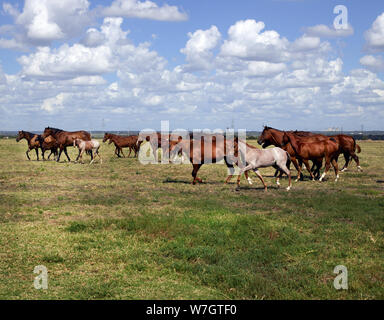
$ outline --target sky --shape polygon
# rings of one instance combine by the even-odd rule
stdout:
[[[384,2],[380,0],[346,0],[342,1],[324,0],[119,0],[27,0],[23,1],[0,1],[0,131],[13,130],[40,131],[49,126],[70,130],[123,130],[160,129],[161,121],[168,120],[172,129],[225,129],[232,126],[236,129],[259,130],[265,125],[285,130],[326,130],[331,127],[345,130],[384,130]]]

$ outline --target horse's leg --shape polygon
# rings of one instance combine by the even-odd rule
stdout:
[[[78,162],[80,155],[81,151],[79,147],[79,152],[77,157],[75,161],[76,162]]]
[[[132,149],[133,148],[129,147],[129,151],[128,158],[129,158],[132,151]]]
[[[315,178],[311,170],[311,168],[309,164],[309,161],[308,160],[304,160],[303,158],[303,163],[304,163],[307,169],[310,174],[312,181],[315,181]]]
[[[96,152],[95,154],[95,156],[94,158],[92,154],[91,156],[91,160],[90,165],[94,162],[96,156]]]
[[[299,167],[299,165],[296,158],[295,157],[291,157],[291,161],[293,164],[298,173],[297,175],[297,179],[295,180],[296,182],[303,179],[300,178],[302,178],[301,173],[301,163]]]
[[[263,178],[258,169],[255,169],[254,171],[259,178],[262,182],[264,186],[264,190],[267,191],[267,186]]]
[[[192,184],[195,185],[197,181],[201,183],[202,181],[201,179],[197,177],[197,173],[200,168],[203,165],[201,164],[193,164],[193,168],[192,175],[194,179],[193,180]]]
[[[322,175],[319,180],[321,182],[324,178],[329,170],[331,165],[330,162],[331,161],[329,157],[327,156],[325,161],[326,161],[325,165],[325,169],[323,174]]]
[[[351,152],[351,157],[353,158],[356,163],[358,171],[363,171],[361,167],[359,162],[359,158],[355,153],[354,151],[352,154]]]
[[[60,148],[58,156],[56,161],[59,162],[60,160],[61,155],[63,151],[63,149],[60,145]]]
[[[39,160],[38,148],[35,148],[36,155],[37,159],[38,162]]]
[[[67,151],[67,147],[64,147],[64,152],[69,162],[71,161],[69,156],[68,155]]]
[[[100,164],[102,164],[102,159],[99,153],[99,148],[97,148],[96,153],[100,160]]]
[[[123,148],[120,148],[121,153],[125,159],[125,154],[123,152]]]
[[[237,178],[237,184],[236,191],[239,191],[240,189],[240,182],[241,176],[244,172],[244,174],[248,171],[252,169],[253,169],[252,165],[247,165],[247,166],[241,169]],[[247,173],[246,178],[248,175]]]
[[[29,148],[26,152],[26,157],[27,155],[28,160],[30,160],[29,153],[30,149]]]
[[[351,159],[351,157],[349,153],[348,152],[344,152],[346,153],[343,153],[345,161],[345,163],[343,167],[340,171],[343,172],[347,171],[349,163]]]
[[[339,178],[338,169],[338,164],[335,158],[334,157],[331,161],[333,168],[334,166],[335,176],[335,182],[337,182]]]

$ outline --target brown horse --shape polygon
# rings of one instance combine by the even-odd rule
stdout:
[[[65,155],[66,155],[69,162],[71,161],[68,155],[67,151],[67,147],[73,145],[75,139],[79,138],[85,141],[89,141],[91,140],[91,136],[89,132],[85,131],[79,131],[71,132],[65,131],[60,129],[47,127],[47,129],[46,127],[42,136],[44,139],[50,135],[56,140],[58,145],[60,149],[59,154],[56,161],[58,162],[60,161],[60,157],[63,151],[64,151]]]
[[[141,132],[136,143],[137,145],[142,143],[145,141],[149,142],[151,146],[154,157],[156,162],[158,162],[158,154],[157,150],[161,147],[162,151],[163,158],[168,158],[167,155],[167,151],[169,147],[169,142],[171,139],[171,135],[169,134],[162,134],[158,132]]]
[[[336,177],[335,181],[337,181],[339,177],[338,170],[337,160],[340,153],[340,149],[338,144],[336,140],[332,137],[327,139],[322,140],[318,140],[310,139],[314,137],[299,137],[289,132],[285,132],[283,138],[283,144],[290,144],[295,152],[296,158],[301,160],[305,165],[311,176],[312,180],[316,179],[315,178],[307,161],[310,160],[317,162],[325,158],[325,170],[323,174],[320,179],[321,182],[329,170],[331,165],[331,163],[334,168]]]
[[[138,138],[140,138],[136,135],[126,136],[122,136],[109,133],[105,133],[104,137],[103,142],[105,142],[109,140],[109,144],[114,143],[115,147],[115,153],[119,158],[120,156],[121,158],[120,153],[121,152],[124,158],[125,156],[123,152],[123,148],[129,148],[129,153],[128,157],[129,157],[133,149],[136,157],[138,152],[139,152],[142,141],[138,142]]]
[[[58,155],[58,150],[59,146],[56,140],[56,139],[51,136],[47,136],[43,141],[41,149],[42,149],[42,156],[44,161],[45,159],[44,157],[45,151],[50,150],[50,154],[48,156],[48,160],[49,160],[51,155],[54,154],[55,161]]]
[[[357,164],[358,170],[362,170],[359,163],[359,159],[355,152],[357,148],[357,153],[361,153],[361,148],[356,142],[354,138],[350,136],[342,134],[330,136],[323,135],[305,131],[287,131],[293,133],[300,137],[318,137],[318,139],[324,139],[332,137],[336,140],[339,145],[340,151],[344,156],[345,160],[345,164],[341,171],[346,171],[352,157]],[[282,147],[282,138],[284,134],[284,131],[265,126],[262,133],[258,139],[258,143],[264,148],[273,145],[280,147]],[[293,160],[292,161],[296,169],[298,169],[296,165],[298,163]]]
[[[32,149],[36,151],[37,161],[39,161],[39,157],[38,150],[41,146],[43,141],[42,136],[37,134],[21,130],[18,133],[16,140],[18,142],[23,139],[26,139],[28,143],[28,150],[26,151],[26,155],[29,161],[30,160],[29,153]]]
[[[169,140],[170,159],[174,158],[177,154],[186,153],[193,167],[192,175],[193,179],[192,184],[196,184],[197,182],[202,183],[202,179],[197,176],[197,173],[203,164],[208,163],[215,163],[224,160],[227,167],[230,171],[225,183],[228,183],[234,174],[234,164],[238,165],[238,161],[233,157],[239,153],[230,149],[234,144],[227,141],[224,136],[215,136],[211,141],[207,141],[202,137],[199,139],[195,139],[183,140],[179,137],[177,141]],[[246,178],[250,184],[252,184],[247,172],[244,172]]]

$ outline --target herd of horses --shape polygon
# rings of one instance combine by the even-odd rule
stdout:
[[[237,191],[240,187],[240,179],[243,173],[248,183],[252,185],[252,179],[248,176],[248,171],[254,171],[263,184],[265,191],[267,186],[258,168],[271,167],[276,169],[275,175],[277,185],[281,186],[279,181],[283,174],[287,174],[289,181],[287,191],[291,189],[291,173],[290,166],[292,162],[298,173],[296,181],[304,179],[302,164],[304,164],[309,173],[312,180],[318,179],[322,181],[332,165],[335,172],[335,182],[339,179],[338,157],[343,154],[345,163],[341,171],[346,171],[352,159],[356,162],[358,170],[362,171],[357,154],[362,150],[353,137],[343,134],[330,136],[304,131],[284,131],[265,126],[258,140],[258,144],[262,146],[262,150],[237,137],[228,138],[223,135],[213,135],[208,139],[204,136],[196,137],[190,134],[184,137],[177,135],[163,135],[157,132],[146,134],[123,136],[108,133],[104,135],[103,142],[113,143],[115,147],[115,156],[124,157],[123,148],[129,148],[129,158],[132,150],[137,158],[142,143],[146,141],[150,143],[156,162],[158,161],[158,148],[162,149],[162,158],[168,156],[174,161],[178,155],[186,155],[193,167],[192,175],[194,184],[203,182],[196,174],[204,163],[216,163],[223,160],[229,171],[225,183],[229,183],[235,172],[235,166],[241,168],[237,178]],[[69,162],[71,161],[66,148],[72,146],[78,146],[79,152],[76,160],[82,162],[82,157],[85,151],[91,156],[91,164],[94,160],[94,154],[98,156],[102,162],[99,152],[100,144],[97,140],[93,140],[90,133],[86,131],[65,131],[60,129],[47,127],[41,135],[19,130],[16,140],[26,139],[28,143],[27,157],[30,161],[29,152],[35,149],[38,161],[39,157],[38,149],[42,150],[42,157],[45,161],[45,151],[50,151],[48,158],[53,154],[58,163],[63,151]],[[325,167],[323,175],[320,171],[324,161]],[[312,168],[308,162],[312,160]]]

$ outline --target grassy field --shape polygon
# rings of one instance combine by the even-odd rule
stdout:
[[[199,174],[205,181],[203,185],[191,186],[191,165],[143,165],[133,158],[118,159],[113,156],[114,147],[103,144],[101,150],[104,162],[92,165],[49,161],[27,161],[25,156],[26,142],[1,139],[0,147],[0,299],[384,299],[384,167],[384,142],[359,142],[362,148],[360,156],[364,172],[358,173],[353,162],[350,172],[342,173],[339,182],[335,183],[333,171],[324,183],[308,181],[294,183],[292,191],[286,192],[287,179],[282,180],[282,189],[277,189],[270,169],[261,169],[270,188],[268,192],[264,192],[257,177],[251,173],[255,185],[249,186],[242,179],[242,189],[236,193],[235,184],[223,185],[227,171],[224,165],[204,165]],[[47,290],[36,290],[33,285],[35,275],[33,271],[38,264],[48,267],[49,279]],[[332,272],[337,264],[348,267],[348,290],[335,290],[333,282],[336,275]],[[70,155],[74,158],[75,150],[70,147]]]

